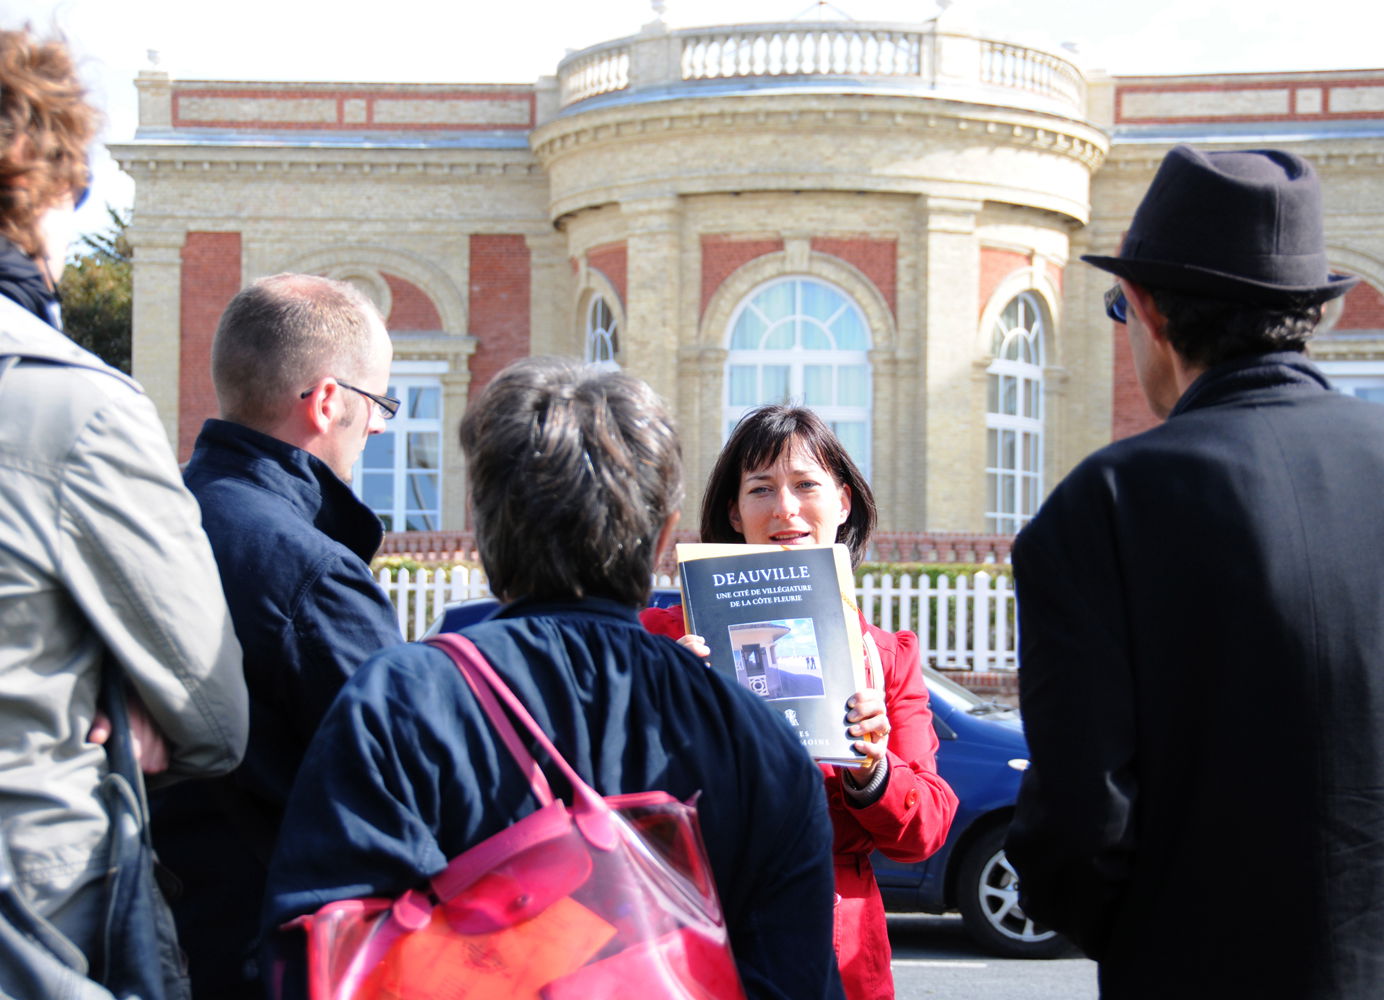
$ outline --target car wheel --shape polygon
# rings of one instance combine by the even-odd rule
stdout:
[[[1017,875],[1007,859],[1003,849],[1006,826],[994,826],[978,837],[970,846],[960,866],[957,883],[957,901],[967,932],[986,950],[1005,957],[1032,959],[1054,958],[1071,953],[1072,946],[1059,935],[1036,924],[1024,914],[1019,904]]]

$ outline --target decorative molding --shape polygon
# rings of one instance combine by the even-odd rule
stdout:
[[[749,297],[757,287],[777,278],[806,276],[819,278],[838,287],[860,307],[871,332],[871,350],[896,352],[899,344],[897,326],[892,312],[882,293],[869,278],[851,264],[829,254],[811,253],[802,267],[795,267],[789,253],[785,250],[758,256],[744,264],[725,278],[708,301],[698,328],[698,349],[724,349],[731,317],[738,305]]]
[[[436,361],[445,363],[448,368],[443,380],[464,386],[469,385],[469,359],[477,350],[479,339],[471,335],[450,335],[438,336],[429,334],[402,333],[392,335],[395,361]],[[455,376],[464,376],[459,381]]]
[[[528,150],[450,149],[423,148],[407,145],[385,145],[369,148],[314,148],[307,145],[215,145],[191,143],[181,144],[113,144],[108,147],[121,169],[140,180],[152,180],[155,175],[242,174],[249,178],[270,174],[274,180],[297,177],[312,178],[322,176],[412,182],[429,179],[452,180],[460,178],[490,179],[500,177],[546,181],[546,171]]]
[[[534,89],[505,85],[482,85],[464,88],[411,85],[385,86],[289,83],[273,85],[174,82],[168,95],[171,111],[169,119],[173,130],[218,130],[268,132],[330,131],[347,132],[528,131],[537,120]]]
[[[890,97],[886,103],[906,102],[921,106],[904,109],[879,107],[886,102],[878,99],[864,103],[854,94],[831,95],[835,108],[820,108],[821,95],[814,95],[812,107],[792,107],[802,99],[779,94],[760,97],[760,102],[772,100],[776,108],[757,107],[709,109],[714,97],[680,99],[678,107],[638,105],[570,114],[538,127],[531,135],[532,150],[543,165],[575,149],[640,135],[672,135],[682,132],[708,130],[759,133],[770,130],[814,132],[846,128],[853,130],[872,128],[880,130],[962,131],[1007,144],[1039,148],[1072,157],[1094,172],[1104,160],[1109,145],[1103,134],[1083,121],[1041,115],[1019,109],[976,105],[973,111],[957,101],[940,102],[924,96]],[[748,104],[753,98],[722,98]]]
[[[339,245],[288,254],[267,273],[298,272],[348,277],[382,271],[397,275],[415,285],[431,299],[439,314],[444,330],[461,332],[468,329],[467,298],[446,271],[435,263],[432,258],[393,247],[363,243]]]

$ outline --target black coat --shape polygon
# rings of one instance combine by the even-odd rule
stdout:
[[[820,773],[786,725],[757,696],[721,677],[671,640],[645,632],[632,609],[598,597],[568,603],[514,602],[486,621],[464,629],[579,774],[603,795],[659,789],[686,801],[696,794],[699,818],[734,954],[749,998],[840,1000],[842,990],[832,946],[833,911],[832,834]],[[344,687],[311,746],[289,802],[269,881],[265,924],[270,929],[333,900],[363,895],[397,896],[441,871],[450,859],[534,811],[529,783],[506,751],[449,656],[429,646],[412,643],[374,655]],[[302,935],[285,932],[280,941],[291,964],[302,958]],[[302,995],[294,974],[287,976],[286,996]]]
[[[250,738],[242,765],[228,779],[180,784],[159,795],[154,804],[153,838],[163,860],[184,885],[173,905],[181,943],[188,954],[195,994],[232,986],[251,975],[269,853],[295,773],[319,722],[346,680],[372,652],[403,642],[394,608],[367,565],[383,539],[382,523],[323,462],[303,450],[234,422],[207,420],[183,476],[199,503],[244,657],[245,678],[250,697]]]
[[[1338,395],[1301,355],[1281,354],[1242,359],[1210,370],[1191,386],[1163,425],[1094,453],[1059,486],[1015,544],[1014,557],[1021,627],[1021,700],[1032,757],[1008,844],[1029,915],[1068,934],[1099,962],[1103,997],[1234,996],[1273,998],[1384,997],[1384,407]]]

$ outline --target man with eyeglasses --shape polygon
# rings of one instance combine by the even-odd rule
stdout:
[[[377,309],[348,283],[308,275],[283,274],[258,280],[234,297],[222,317],[212,345],[212,377],[222,417],[205,422],[184,477],[199,502],[244,654],[244,672],[250,695],[250,738],[244,764],[228,778],[171,790],[155,804],[155,842],[165,862],[184,883],[183,898],[174,908],[197,999],[262,997],[257,967],[257,930],[266,869],[285,800],[309,740],[344,681],[370,653],[402,641],[394,607],[373,578],[368,565],[382,541],[382,523],[348,486],[369,435],[381,432],[400,404],[386,395],[393,347]]]
[[[1013,557],[1021,615],[1020,690],[1031,758],[1007,844],[1027,916],[1064,932],[1098,962],[1102,997],[1364,998],[1384,996],[1384,407],[1336,393],[1304,353],[1325,303],[1347,292],[1358,280],[1328,271],[1320,183],[1309,162],[1278,150],[1205,152],[1179,145],[1168,153],[1138,209],[1118,255],[1082,258],[1119,279],[1105,299],[1111,320],[1124,326],[1143,393],[1163,424],[1095,452],[1060,484],[1016,542]]]

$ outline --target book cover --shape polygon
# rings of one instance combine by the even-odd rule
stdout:
[[[784,718],[815,760],[847,766],[856,766],[864,759],[853,749],[846,716],[849,697],[866,686],[861,630],[848,551],[843,545],[797,546],[678,544],[677,549],[687,630],[707,641],[711,667],[755,693]]]

